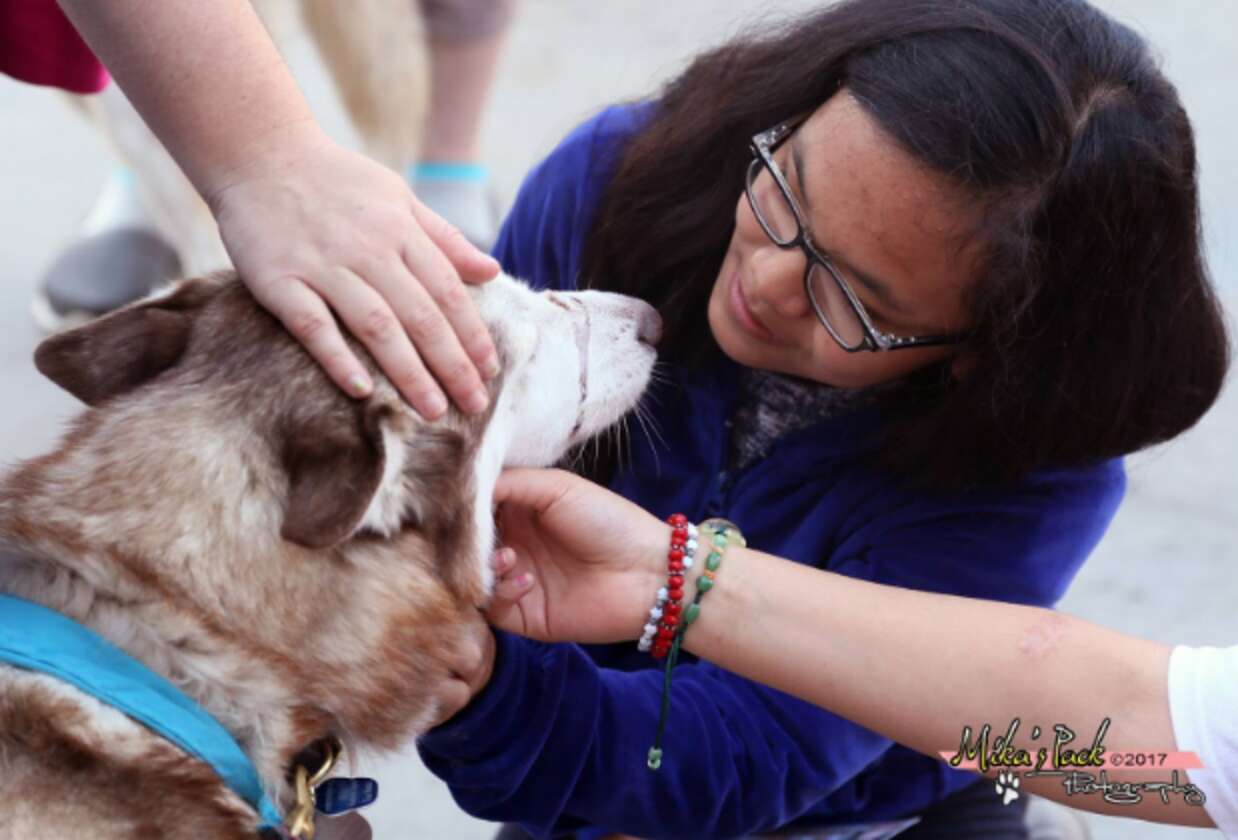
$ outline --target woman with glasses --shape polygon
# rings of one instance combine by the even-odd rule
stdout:
[[[1042,606],[1054,604],[1105,530],[1125,489],[1121,455],[1174,437],[1211,406],[1227,370],[1227,338],[1201,259],[1192,134],[1180,102],[1138,36],[1078,0],[854,0],[704,54],[651,101],[608,109],[573,132],[525,181],[495,251],[507,270],[546,288],[600,288],[637,295],[657,305],[666,324],[659,350],[666,374],[652,387],[628,446],[578,468],[598,485],[595,540],[630,555],[665,556],[665,528],[627,528],[633,503],[655,520],[680,511],[692,522],[719,515],[739,524],[751,549],[818,569],[899,587]],[[885,835],[917,818],[899,837],[1023,837],[1022,800],[1004,804],[987,784],[846,719],[687,655],[677,669],[660,770],[645,769],[658,722],[663,671],[637,644],[549,644],[498,631],[489,679],[467,708],[420,740],[422,756],[467,811],[538,836],[734,837],[759,835],[828,836],[833,825],[885,825]],[[760,638],[773,658],[785,651],[765,615],[804,606],[767,602],[733,629]],[[557,536],[541,521],[524,539],[555,548]],[[575,642],[606,642],[579,627]],[[499,513],[513,541],[520,523]]]

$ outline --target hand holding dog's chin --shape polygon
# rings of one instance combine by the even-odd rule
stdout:
[[[336,323],[337,318],[359,339],[402,394],[424,417],[435,418],[447,409],[442,392],[466,410],[477,410],[468,400],[485,391],[482,377],[497,374],[497,358],[490,336],[461,282],[478,283],[496,276],[499,264],[470,245],[458,231],[422,205],[397,173],[328,139],[312,121],[289,125],[257,141],[242,164],[215,175],[205,192],[232,262],[255,298],[277,317],[346,392],[361,398],[373,389],[370,374],[349,349]]]
[[[448,721],[466,707],[473,697],[482,690],[491,678],[495,656],[495,641],[493,632],[483,616],[477,611],[473,621],[455,626],[465,634],[465,638],[449,649],[448,657],[443,663],[448,672],[435,689],[436,713],[430,725],[431,729]]]
[[[504,472],[495,488],[501,548],[495,555],[496,588],[487,616],[495,627],[539,640],[605,643],[635,640],[639,636],[658,587],[665,583],[665,553],[671,528],[635,504],[605,488],[562,470],[517,469]]]

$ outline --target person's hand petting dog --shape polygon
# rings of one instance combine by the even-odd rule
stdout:
[[[482,377],[493,378],[499,366],[492,341],[463,285],[482,282],[498,274],[498,263],[472,246],[458,230],[424,206],[396,173],[332,141],[311,122],[269,136],[245,167],[229,174],[207,197],[230,256],[252,294],[294,334],[340,387],[356,397],[370,393],[371,379],[345,343],[335,317],[361,341],[402,394],[425,417],[435,419],[448,409],[443,390],[465,411],[481,412],[489,402]]]
[[[253,295],[295,335],[338,385],[353,396],[365,397],[373,388],[369,375],[344,342],[336,317],[367,347],[379,366],[420,414],[433,420],[448,410],[442,387],[466,411],[481,412],[489,401],[481,379],[499,372],[494,346],[462,284],[483,282],[499,273],[498,263],[472,246],[455,228],[424,206],[397,174],[326,137],[250,3],[243,0],[145,2],[141,0],[59,0],[62,9],[211,208],[230,257]]]
[[[503,472],[495,488],[499,546],[493,561],[497,584],[487,615],[493,626],[539,640],[604,644],[637,639],[644,624],[651,597],[665,581],[665,551],[671,527],[628,500],[599,485],[563,470],[515,469]]]

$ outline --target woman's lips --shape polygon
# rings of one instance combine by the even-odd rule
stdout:
[[[740,281],[740,276],[737,272],[732,275],[730,293],[730,305],[734,319],[748,332],[761,340],[770,341],[774,339],[773,333],[761,323],[751,311],[744,297]]]

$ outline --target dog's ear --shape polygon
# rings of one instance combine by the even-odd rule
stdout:
[[[306,398],[299,400],[283,423],[281,461],[289,482],[281,535],[288,540],[310,548],[321,549],[339,545],[361,529],[389,538],[406,528],[414,528],[435,541],[456,522],[460,514],[460,488],[467,486],[468,441],[461,431],[420,422],[392,403],[373,398],[367,402],[356,402],[330,388],[331,406]]]
[[[88,405],[94,406],[106,399],[133,390],[177,364],[189,342],[194,314],[210,296],[213,287],[204,281],[186,281],[169,294],[123,308],[80,327],[57,334],[43,341],[35,351],[35,365],[41,373]]]
[[[374,498],[381,490],[387,458],[382,425],[386,410],[349,400],[347,404],[319,412],[309,411],[287,421],[280,456],[289,481],[281,536],[287,540],[314,549],[329,548],[349,538],[363,522]]]

